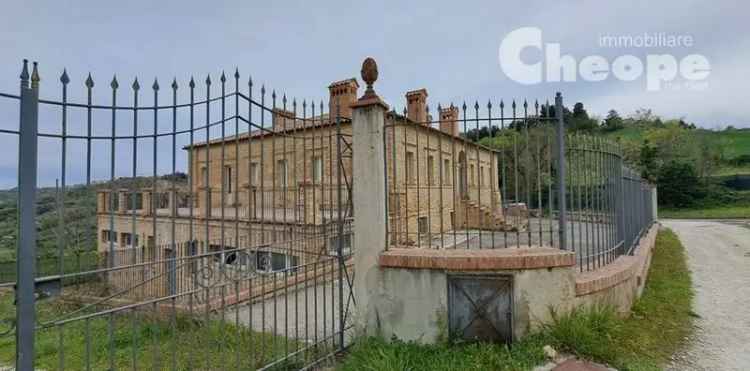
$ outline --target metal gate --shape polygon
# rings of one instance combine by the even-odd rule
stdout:
[[[449,334],[451,338],[467,340],[478,340],[510,343],[512,339],[512,276],[464,275],[448,275],[448,316]]]
[[[142,89],[137,77],[126,90],[115,76],[102,90],[91,75],[76,85],[64,70],[59,80],[60,101],[40,99],[41,79],[36,62],[31,72],[24,60],[19,95],[0,93],[3,115],[18,107],[19,126],[7,123],[0,130],[4,147],[18,149],[18,189],[3,196],[13,200],[2,207],[18,207],[17,241],[0,248],[17,247],[16,270],[0,276],[0,306],[3,310],[0,336],[15,341],[0,341],[0,368],[13,365],[18,369],[294,369],[312,366],[343,350],[351,340],[352,274],[351,122],[335,99],[327,104],[290,99],[235,73],[179,83],[176,79],[164,90],[156,79],[149,89]]]

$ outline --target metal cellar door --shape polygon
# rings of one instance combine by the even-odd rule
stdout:
[[[448,321],[450,337],[458,339],[491,341],[510,343],[512,339],[512,276],[460,275],[449,275],[448,280]]]

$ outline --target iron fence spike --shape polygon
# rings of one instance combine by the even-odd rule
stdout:
[[[504,106],[504,102],[502,99],[499,104],[499,106],[502,110],[503,109],[505,105]]]
[[[117,89],[119,88],[119,84],[117,80],[116,75],[114,75],[112,80],[110,84],[111,88],[116,90]]]
[[[487,107],[489,109],[493,108],[492,107],[492,105],[491,100],[488,100]]]
[[[265,95],[266,91],[264,84],[261,86],[261,90],[260,91],[262,95]]]
[[[158,91],[160,88],[160,87],[156,78],[155,78],[154,82],[152,86],[152,88],[154,91]]]
[[[94,86],[95,85],[91,75],[91,73],[89,73],[87,78],[85,81],[85,86],[88,88],[93,88]]]
[[[177,90],[178,88],[178,84],[176,80],[176,77],[175,77],[172,82],[171,86],[173,90]]]
[[[27,59],[23,59],[23,64],[22,71],[20,75],[20,79],[23,81],[28,81],[30,76],[28,70],[28,61]]]
[[[272,91],[271,97],[274,101],[276,98],[276,93],[274,88]]]
[[[526,99],[524,99],[524,101],[523,105],[524,109],[528,108],[528,103]]]
[[[462,107],[463,111],[466,111],[467,107],[466,103],[464,101]]]
[[[212,82],[211,81],[210,74],[208,74],[205,81],[206,85],[209,85],[210,86]]]
[[[67,73],[66,69],[64,69],[62,74],[60,78],[61,83],[65,85],[67,85],[70,81],[69,77]]]
[[[515,111],[516,107],[516,103],[515,98],[512,102],[511,106],[513,110],[514,109]]]
[[[479,106],[478,101],[475,101],[475,105],[474,106],[475,110],[478,110],[479,108]]]
[[[239,71],[237,66],[235,69],[234,77],[237,81],[240,77]]]
[[[220,78],[220,82],[223,83],[227,82],[226,81],[226,76],[224,71],[222,71]]]
[[[136,77],[132,85],[132,89],[136,91],[140,89],[140,84],[139,86],[138,78]]]
[[[438,112],[442,111],[442,108],[440,102],[437,107],[438,111]]]
[[[195,83],[194,78],[192,75],[189,82],[189,87],[192,88],[196,87],[195,86]]]
[[[248,76],[248,85],[251,89],[253,85],[253,83],[252,76]]]
[[[38,84],[40,80],[40,78],[38,70],[38,63],[33,61],[33,65],[31,77],[32,87],[38,86]]]

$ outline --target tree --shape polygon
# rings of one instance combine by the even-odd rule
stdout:
[[[603,121],[602,130],[608,132],[616,131],[624,128],[623,119],[621,118],[616,110],[612,109],[608,113]]]
[[[659,170],[657,160],[658,153],[658,149],[654,146],[650,145],[649,141],[645,140],[642,146],[641,145],[638,161],[638,165],[641,170],[641,177],[650,181],[654,181],[657,177],[657,173]]]
[[[694,206],[697,200],[703,198],[705,194],[700,182],[695,168],[691,163],[687,162],[670,161],[662,166],[659,170],[657,180],[659,192],[658,202],[663,206],[681,208]]]
[[[590,132],[597,128],[598,124],[596,120],[590,118],[587,112],[584,107],[583,103],[577,102],[574,106],[571,116],[565,118],[566,123],[572,131],[581,131]]]

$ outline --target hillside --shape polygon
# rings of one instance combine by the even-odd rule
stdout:
[[[90,185],[74,185],[66,188],[61,226],[60,212],[57,191],[54,187],[39,188],[37,192],[37,256],[42,257],[54,257],[58,255],[58,244],[61,243],[66,253],[73,251],[94,251],[96,241],[96,189],[109,189],[114,186],[109,182],[101,182]],[[17,189],[0,190],[0,262],[14,261],[17,236]],[[151,177],[139,177],[134,179],[130,178],[124,178],[115,180],[114,188],[122,188],[150,186],[153,181]],[[175,178],[181,183],[185,183],[186,178],[185,174],[180,174]],[[174,178],[169,176],[161,176],[159,182],[167,182]],[[59,231],[63,232],[58,242]]]
[[[694,129],[693,131],[698,138],[714,149],[718,151],[719,157],[719,161],[718,165],[711,175],[714,176],[723,176],[741,174],[750,174],[750,129],[730,129],[719,131],[714,131],[703,129]],[[626,146],[640,146],[656,128],[649,125],[633,125],[602,135],[616,140]]]

